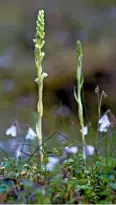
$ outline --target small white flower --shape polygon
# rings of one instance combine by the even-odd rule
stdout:
[[[43,74],[43,78],[49,77],[48,76],[48,74],[44,72],[43,72],[42,76]],[[35,78],[34,82],[35,81],[38,85],[38,78]]]
[[[95,151],[95,147],[94,147],[90,145],[86,145],[85,150],[85,154],[88,156],[93,156]]]
[[[37,79],[36,77],[34,81],[38,84],[38,77]]]
[[[16,126],[14,124],[6,130],[6,135],[11,135],[12,137],[16,137],[17,133]]]
[[[48,74],[44,72],[43,71],[43,76],[44,78],[48,77]]]
[[[84,126],[83,129],[80,130],[81,133],[82,131],[83,130],[84,135],[87,135],[88,133],[88,126]]]
[[[49,171],[54,171],[56,167],[59,162],[59,159],[56,157],[49,157],[48,159],[49,161],[47,165],[46,164],[46,169]]]
[[[111,124],[107,115],[105,113],[100,119],[98,122],[100,124],[99,131],[102,132],[107,132],[108,127],[111,125]]]
[[[27,133],[25,137],[27,139],[33,140],[37,135],[33,130],[33,129],[29,127]]]
[[[66,153],[72,154],[76,154],[78,151],[78,147],[74,146],[72,147],[65,147],[65,150],[68,152]]]

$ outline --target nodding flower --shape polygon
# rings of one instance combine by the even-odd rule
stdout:
[[[58,157],[48,157],[49,162],[48,163],[46,166],[47,171],[54,171],[57,165],[59,164],[60,160]]]
[[[100,124],[99,129],[100,132],[107,132],[107,131],[109,127],[110,125],[111,127],[111,124],[107,115],[105,114],[99,119],[98,123]]]
[[[33,140],[36,136],[37,138],[37,133],[35,132],[34,131],[31,127],[28,126],[27,135],[26,133],[25,139],[28,139]]]
[[[66,152],[69,154],[76,154],[78,151],[78,147],[74,146],[72,147],[65,147]]]
[[[95,151],[95,147],[94,147],[90,145],[86,145],[85,150],[86,157],[87,156],[93,156]]]
[[[12,137],[16,137],[17,135],[18,130],[19,131],[18,127],[19,129],[18,124],[18,122],[16,121],[10,126],[12,127],[9,127],[6,131],[6,135],[11,135]]]

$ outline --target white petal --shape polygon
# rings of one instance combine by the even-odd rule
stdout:
[[[26,139],[30,139],[33,140],[37,135],[33,130],[33,129],[29,127],[28,130],[28,131],[25,137]]]
[[[35,137],[38,135],[32,130],[34,129],[30,128],[28,130],[28,134],[33,135],[31,136]]]
[[[85,136],[86,135],[88,134],[88,126],[84,126],[83,131]],[[82,129],[79,131],[82,132]]]
[[[48,74],[44,72],[43,71],[43,76],[44,78],[48,77]]]
[[[107,132],[109,126],[103,125],[105,124],[100,124],[99,131],[102,132]]]
[[[6,130],[6,135],[11,135],[12,137],[16,137],[16,126],[12,125],[11,127]]]
[[[67,147],[64,149],[68,152],[66,153],[72,154],[76,154],[78,151],[78,147],[74,146],[72,147]]]
[[[94,155],[95,147],[91,146],[92,145],[87,145],[85,149],[85,151],[86,155],[91,156],[93,156]]]
[[[56,167],[56,166],[59,162],[59,159],[55,157],[49,157],[49,159],[48,157],[49,161],[47,165],[46,164],[46,169],[49,171],[54,171]]]
[[[58,161],[60,160],[56,157],[48,157],[49,162],[56,163],[60,162]]]
[[[103,124],[110,125],[111,124],[107,115],[105,114],[100,118],[99,123],[100,124],[105,123]]]
[[[54,171],[55,167],[55,165],[51,163],[49,163],[46,165],[46,169],[49,171]]]
[[[25,138],[28,139],[32,140],[36,137],[31,136],[33,135],[27,134]]]
[[[38,77],[37,79],[36,77],[34,81],[38,84]]]
[[[98,122],[100,124],[99,131],[102,132],[107,132],[108,127],[111,125],[111,124],[107,115],[106,114],[102,116]]]

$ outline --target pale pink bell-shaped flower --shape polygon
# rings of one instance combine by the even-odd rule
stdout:
[[[95,151],[95,147],[94,147],[90,145],[86,145],[85,150],[85,154],[88,156],[93,156]]]
[[[14,124],[6,130],[6,135],[11,135],[12,137],[16,137],[17,133],[16,125]]]
[[[98,123],[100,124],[99,129],[100,132],[107,132],[108,127],[111,125],[111,124],[107,115],[105,114],[99,119]]]
[[[81,133],[82,131],[83,130],[84,135],[87,135],[88,133],[88,126],[84,126],[83,129],[80,130]]]
[[[37,138],[37,135],[33,130],[31,127],[29,127],[26,135],[25,138],[28,139],[33,140],[36,136]]]
[[[68,152],[66,153],[72,154],[76,154],[78,151],[78,147],[74,146],[70,147],[65,147],[65,150]]]
[[[46,166],[46,169],[49,171],[54,171],[56,167],[59,162],[59,158],[55,157],[48,157],[49,162],[48,163]]]

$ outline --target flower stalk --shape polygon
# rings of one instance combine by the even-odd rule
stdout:
[[[44,41],[45,36],[44,25],[45,25],[44,18],[44,11],[42,10],[40,10],[38,14],[37,20],[36,23],[36,35],[34,40],[33,41],[35,45],[34,56],[35,54],[35,62],[37,69],[37,74],[38,92],[38,101],[37,105],[38,119],[38,138],[40,149],[40,160],[42,164],[43,159],[42,144],[42,126],[43,108],[43,99],[42,101],[43,93],[43,81],[45,77],[45,74],[42,69],[42,65],[43,59],[45,55],[45,54],[42,50],[45,43],[45,39]]]
[[[81,95],[81,91],[83,86],[84,78],[83,80],[82,69],[82,56],[83,58],[82,51],[81,42],[79,41],[77,41],[77,45],[76,47],[77,53],[76,51],[77,55],[77,62],[78,62],[76,75],[77,81],[77,94],[76,91],[76,87],[74,90],[74,95],[76,102],[77,100],[78,106],[78,114],[81,128],[82,136],[83,154],[83,158],[85,161],[86,157],[85,150],[86,144],[84,130],[84,126],[83,111],[82,100]]]

